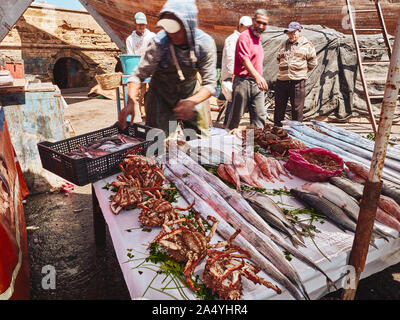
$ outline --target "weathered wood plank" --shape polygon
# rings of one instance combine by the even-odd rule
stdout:
[[[313,1],[305,0],[228,0],[204,0],[197,1],[199,26],[203,30],[213,36],[218,46],[222,48],[224,39],[234,30],[239,19],[243,14],[252,16],[257,8],[266,8],[270,14],[270,24],[279,27],[286,27],[290,21],[297,20],[306,25],[323,25],[347,34],[351,32],[349,25],[345,2],[334,0],[317,0]],[[124,41],[134,28],[133,15],[140,10],[147,15],[150,30],[157,31],[155,27],[159,13],[166,1],[158,0],[153,1],[141,0],[80,0],[84,2],[88,2],[107,23],[120,38]],[[400,6],[400,0],[386,0],[381,2],[385,20],[389,34],[394,35],[397,17]],[[355,19],[357,28],[368,28],[372,29],[379,28],[379,22],[377,14],[373,12],[356,13]],[[357,0],[352,2],[355,9],[375,9],[374,3],[369,0]]]

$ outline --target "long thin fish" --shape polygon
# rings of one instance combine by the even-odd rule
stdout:
[[[289,293],[297,300],[303,299],[303,297],[298,290],[286,276],[285,276],[270,262],[248,241],[240,234],[235,239],[235,244],[251,253],[252,260],[256,263],[272,278],[288,290]],[[197,212],[199,212],[202,217],[205,218],[212,212],[214,212],[213,208],[205,201],[194,192],[180,179],[165,166],[163,170],[169,181],[173,182],[180,193],[189,204],[195,202],[193,209]],[[223,219],[220,219],[217,229],[217,232],[222,238],[227,239],[235,232],[235,229]]]
[[[176,162],[171,163],[168,156],[165,156],[165,165],[190,188],[211,206],[220,217],[229,223],[242,230],[243,236],[263,254],[268,259],[297,287],[306,299],[310,299],[299,276],[294,268],[286,259],[282,252],[269,237],[261,232],[255,227],[249,223],[228,204],[221,195],[216,192],[207,183],[188,168]],[[263,222],[266,223],[256,214]]]
[[[321,129],[328,134],[336,138],[359,146],[373,152],[374,148],[375,142],[367,139],[358,134],[351,131],[340,128],[329,124],[325,122],[313,120],[312,123],[320,129]],[[386,157],[391,158],[398,161],[400,158],[400,151],[392,147],[388,146],[387,148]]]
[[[328,286],[336,287],[333,282],[323,270],[300,251],[291,245],[281,236],[265,223],[262,219],[238,192],[228,187],[218,178],[193,161],[190,157],[183,153],[178,151],[179,160],[186,168],[190,168],[191,170],[202,178],[215,190],[217,194],[221,195],[229,204],[233,208],[244,218],[251,224],[264,233],[277,244],[288,251],[301,261],[316,270],[322,273],[326,278]]]

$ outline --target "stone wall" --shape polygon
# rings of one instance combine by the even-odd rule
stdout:
[[[42,81],[54,82],[53,67],[60,58],[71,58],[77,60],[82,66],[89,86],[96,85],[95,75],[115,71],[118,56],[121,52],[88,12],[80,10],[67,10],[48,5],[41,4],[30,6],[5,38],[0,44],[0,50],[8,61],[23,61],[26,75],[34,75]]]

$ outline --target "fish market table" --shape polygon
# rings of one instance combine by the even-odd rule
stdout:
[[[159,273],[160,266],[145,259],[149,256],[149,244],[160,233],[160,228],[142,228],[138,219],[140,209],[122,211],[116,216],[110,209],[109,197],[115,193],[104,187],[116,180],[117,174],[93,183],[92,190],[96,243],[100,245],[105,244],[105,225],[109,230],[113,245],[129,292],[132,299],[149,299],[153,300],[176,299],[197,299],[196,295],[186,287],[172,274]],[[354,235],[343,231],[327,221],[318,221],[314,223],[320,232],[315,234],[314,238],[304,237],[306,247],[298,249],[322,269],[335,283],[338,289],[345,285],[345,274],[352,269],[348,269],[347,262],[352,245]],[[388,242],[382,239],[376,239],[377,249],[370,246],[366,266],[361,278],[367,277],[384,269],[400,261],[400,239],[392,239]],[[291,263],[299,275],[311,299],[318,299],[329,293],[324,275],[290,255]],[[292,295],[279,283],[261,270],[257,275],[276,285],[282,290],[281,294],[260,285],[256,285],[242,276],[243,290],[243,300],[268,300],[294,299]],[[241,144],[240,140],[230,134],[225,136],[214,136],[209,139],[198,140],[190,142],[193,148],[197,144],[214,147],[218,145],[229,146],[236,149]],[[283,182],[278,181],[270,184],[262,180],[262,183],[266,189],[300,188],[306,181],[298,178],[290,179],[282,176]],[[300,208],[305,207],[292,197],[284,195],[270,196],[276,202],[288,209]],[[204,259],[196,268],[194,274],[202,278],[205,264]],[[187,202],[180,196],[174,206],[188,206]],[[388,227],[380,225],[383,230],[397,237],[398,233]],[[218,226],[217,232],[210,242],[214,243],[224,240],[218,233]]]

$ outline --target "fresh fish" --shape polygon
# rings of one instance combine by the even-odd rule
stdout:
[[[352,219],[356,221],[358,220],[359,206],[356,200],[350,196],[341,189],[332,184],[325,182],[315,182],[311,183],[307,183],[302,186],[302,189],[309,192],[317,194],[322,197],[330,201],[344,210]]]
[[[255,166],[246,158],[238,154],[239,153],[232,152],[232,159],[233,165],[235,168],[242,181],[247,184],[253,187],[256,187],[263,188],[263,184],[262,186],[255,177],[254,174],[254,170]]]
[[[271,224],[279,230],[288,235],[293,245],[297,246],[299,245],[304,246],[304,240],[299,232],[287,218],[284,213],[282,209],[270,198],[266,195],[262,193],[256,191],[250,190],[244,190],[241,194],[250,204],[257,213],[267,222]],[[299,241],[290,233],[289,229],[298,237]]]
[[[364,185],[366,181],[366,179],[365,179],[353,172],[349,169],[346,167],[345,166],[344,170],[346,174],[346,175],[352,182]]]
[[[270,262],[240,233],[233,243],[248,251],[251,255],[251,259],[260,266],[261,269],[273,279],[286,288],[293,297],[298,300],[302,299],[303,297],[298,290],[286,276],[285,276]],[[194,203],[193,209],[201,215],[205,219],[213,212],[215,211],[210,205],[194,192],[180,179],[175,175],[165,165],[163,170],[168,180],[174,183],[180,193],[188,203]],[[236,231],[232,226],[223,219],[219,219],[218,227],[216,231],[222,238],[227,239]]]
[[[356,223],[348,217],[344,211],[339,207],[330,201],[326,199],[319,196],[318,194],[309,192],[305,192],[295,189],[291,189],[290,192],[295,198],[313,208],[318,212],[324,215],[332,222],[338,227],[343,230],[347,230],[355,233],[356,229]],[[376,248],[374,241],[372,236],[370,244]]]
[[[390,215],[378,207],[377,209],[376,216],[376,220],[389,227],[399,232],[400,232],[400,222],[394,217]]]
[[[362,199],[363,193],[364,185],[360,183],[356,183],[349,180],[343,177],[333,177],[328,180],[338,187],[351,196],[358,200]],[[389,197],[381,194],[378,201],[378,205],[380,208],[400,221],[400,205],[396,201]]]
[[[212,165],[216,166],[222,163],[230,164],[232,161],[231,157],[227,154],[217,149],[215,149],[208,147],[200,146],[198,146],[190,149],[190,156],[195,160],[199,160],[201,161],[196,161],[201,164]]]
[[[165,164],[171,172],[181,179],[192,191],[196,193],[212,207],[219,216],[220,220],[224,220],[242,231],[243,236],[277,267],[279,271],[289,279],[303,295],[305,299],[310,299],[298,274],[291,264],[286,259],[282,252],[268,236],[249,223],[228,204],[224,198],[195,173],[186,167],[176,161],[171,162],[168,155],[165,158]],[[256,214],[265,226],[267,224]],[[240,196],[235,190],[237,196]],[[230,189],[226,185],[225,188]]]
[[[191,170],[203,179],[213,188],[214,192],[222,196],[230,206],[232,208],[251,224],[268,236],[271,240],[283,248],[287,250],[298,259],[312,268],[319,271],[326,277],[328,285],[335,287],[335,285],[325,272],[317,265],[300,251],[291,245],[281,236],[268,226],[243,197],[236,191],[226,186],[222,181],[199,165],[184,153],[178,151],[178,159],[186,168],[190,168]]]
[[[400,222],[400,206],[396,201],[389,197],[384,195],[380,195],[378,202],[378,206],[384,211],[395,218]]]
[[[370,161],[354,154],[346,151],[334,145],[327,143],[323,138],[314,136],[315,131],[311,129],[311,131],[307,130],[308,136],[303,132],[304,126],[297,125],[292,127],[284,128],[290,136],[300,139],[310,147],[315,146],[324,148],[333,152],[337,154],[342,157],[344,161],[356,161],[366,166],[370,166]],[[399,172],[395,171],[390,168],[384,167],[382,174],[382,178],[389,181],[394,183],[398,183],[399,179]],[[290,121],[285,120],[286,123]]]
[[[394,200],[400,205],[400,189],[395,186],[390,184],[391,183],[384,182],[382,186],[381,193],[393,199]]]
[[[375,142],[367,139],[351,131],[340,128],[329,124],[324,122],[313,120],[312,123],[321,129],[326,129],[322,131],[336,138],[359,146],[373,152],[374,148]],[[388,146],[387,148],[386,157],[391,158],[398,161],[400,158],[400,151],[395,148]]]
[[[274,182],[274,177],[272,174],[268,160],[266,159],[267,157],[262,156],[260,153],[256,152],[255,151],[254,156],[255,161],[262,172],[267,178],[270,182]]]
[[[240,192],[241,190],[240,178],[235,169],[230,165],[224,164],[220,164],[217,169],[217,173],[221,179],[235,185],[237,191]]]
[[[362,198],[364,185],[360,184],[361,183],[356,183],[346,178],[342,177],[330,177],[329,182],[333,184],[343,190],[343,191],[357,200],[359,200]]]
[[[302,189],[318,195],[328,200],[339,207],[357,224],[360,209],[359,205],[356,200],[341,189],[332,184],[325,182],[315,182],[313,183],[307,183],[302,186]],[[385,232],[375,225],[373,228],[373,232],[376,237],[381,237],[388,241],[388,237],[394,238],[391,235]]]

